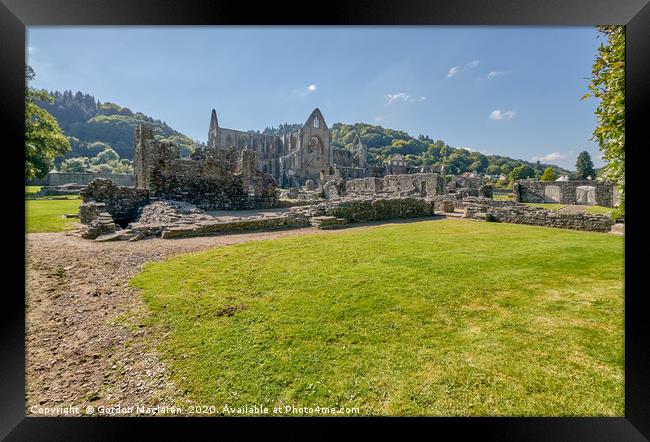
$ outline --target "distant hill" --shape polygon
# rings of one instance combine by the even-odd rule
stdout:
[[[351,149],[355,134],[358,133],[362,141],[368,146],[369,156],[368,162],[380,164],[395,155],[400,154],[410,163],[414,165],[434,165],[444,163],[447,171],[453,174],[475,171],[492,175],[507,175],[515,168],[522,165],[526,165],[533,169],[536,175],[541,175],[546,167],[550,166],[559,174],[569,174],[570,172],[558,166],[537,162],[533,162],[496,155],[487,155],[464,148],[455,148],[448,145],[442,140],[434,140],[428,136],[420,135],[416,138],[405,132],[363,123],[350,124],[336,123],[331,126],[332,134],[332,143],[334,147]]]
[[[64,91],[49,92],[55,98],[53,103],[42,102],[38,103],[56,118],[61,128],[69,138],[73,149],[63,157],[56,160],[54,164],[59,164],[64,158],[81,157],[93,157],[110,145],[122,159],[132,159],[133,153],[133,131],[138,123],[145,123],[153,127],[155,137],[160,140],[165,139],[175,142],[184,154],[193,151],[198,142],[172,128],[164,122],[150,117],[140,112],[134,112],[129,109],[110,102],[102,103],[97,100],[91,95],[80,92]]]
[[[71,142],[72,150],[54,162],[58,165],[64,158],[83,157],[93,157],[109,146],[123,159],[133,159],[133,131],[138,123],[144,123],[153,127],[156,139],[174,141],[186,156],[202,143],[174,130],[167,123],[110,102],[101,103],[90,94],[69,91],[49,93],[55,98],[53,103],[39,103],[53,115]],[[363,123],[350,124],[336,123],[331,126],[331,142],[334,147],[351,149],[355,134],[359,133],[360,138],[369,148],[368,162],[379,166],[395,155],[401,155],[412,165],[436,165],[444,163],[448,173],[455,174],[475,171],[492,175],[507,175],[515,168],[522,165],[528,165],[538,177],[549,164],[536,163],[495,155],[486,155],[468,149],[451,147],[441,140],[434,140],[428,136],[420,135],[416,138],[405,132]],[[282,134],[301,127],[301,125],[284,123],[277,127],[267,127],[261,132],[267,134]],[[550,166],[559,174],[568,174],[571,172],[554,165]]]

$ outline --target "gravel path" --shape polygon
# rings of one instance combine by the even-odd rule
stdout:
[[[243,242],[324,232],[307,228],[292,230],[170,240],[152,239],[134,242],[92,242],[66,233],[42,233],[26,235],[27,258],[26,329],[26,411],[28,415],[41,414],[44,407],[79,406],[83,415],[86,406],[170,406],[183,397],[176,389],[154,348],[159,331],[140,325],[147,314],[147,309],[137,291],[127,285],[128,280],[139,271],[145,262],[159,260],[172,255]]]
[[[558,210],[560,211],[558,212],[569,213],[585,213],[587,209],[590,206],[582,205],[568,205]]]

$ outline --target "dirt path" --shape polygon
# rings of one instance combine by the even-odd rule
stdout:
[[[560,211],[558,212],[567,213],[585,213],[587,208],[590,206],[582,205],[568,205],[558,210]]]
[[[317,233],[314,228],[171,240],[152,239],[135,242],[93,242],[62,233],[26,234],[27,268],[26,397],[26,414],[41,414],[31,406],[50,407],[79,406],[83,415],[86,406],[173,405],[179,395],[151,343],[155,341],[156,331],[139,325],[148,312],[137,291],[128,286],[127,280],[139,271],[145,262],[159,260],[171,255],[202,250],[213,247],[250,241]]]

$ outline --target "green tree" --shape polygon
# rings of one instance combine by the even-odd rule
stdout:
[[[53,97],[43,90],[39,90],[30,87],[28,83],[36,77],[32,67],[26,66],[25,71],[26,84],[25,95],[25,179],[42,178],[53,168],[53,159],[66,153],[71,147],[69,142],[59,126],[57,120],[48,112],[36,104],[36,100],[53,103]]]
[[[595,178],[595,172],[591,158],[587,151],[583,151],[578,155],[576,163],[576,179],[587,179],[588,177]]]
[[[535,172],[533,168],[526,164],[521,164],[513,169],[510,173],[508,177],[510,181],[524,179],[528,178],[532,178],[535,176]]]
[[[549,167],[546,168],[541,176],[540,181],[554,181],[557,179],[557,175],[553,168],[549,166]]]
[[[62,162],[59,168],[60,171],[64,173],[83,173],[87,172],[90,165],[89,159],[85,157],[73,157],[75,158],[70,158],[63,161]]]
[[[513,168],[510,164],[506,163],[504,163],[504,164],[500,166],[500,173],[505,176],[507,176],[512,172]]]
[[[110,162],[111,161],[116,161],[120,159],[119,155],[115,152],[112,148],[108,147],[101,152],[97,154],[96,159],[97,157],[96,164],[105,164]]]
[[[613,216],[624,216],[625,134],[625,27],[618,25],[597,26],[601,34],[608,40],[600,45],[592,69],[592,77],[588,87],[590,91],[584,95],[583,99],[592,96],[601,100],[596,110],[597,126],[593,133],[593,139],[597,140],[605,162],[603,176],[617,186],[621,193],[620,203]]]
[[[488,166],[486,170],[486,173],[490,175],[498,175],[500,172],[500,168],[499,166],[495,164],[492,164]]]

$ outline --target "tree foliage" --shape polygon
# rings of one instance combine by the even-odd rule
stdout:
[[[59,126],[57,120],[46,110],[39,106],[36,102],[50,102],[54,99],[45,91],[36,89],[29,86],[29,81],[34,79],[35,73],[31,67],[26,66],[25,73],[26,82],[25,97],[25,179],[42,178],[51,170],[55,158],[64,154],[70,149],[70,143]]]
[[[593,138],[598,142],[606,164],[602,173],[603,177],[611,181],[617,186],[621,193],[620,203],[614,216],[624,216],[625,150],[625,27],[618,25],[597,26],[601,36],[605,38],[607,42],[601,43],[592,68],[592,77],[588,87],[590,92],[586,93],[582,98],[594,97],[600,100],[599,104],[596,110],[597,126],[593,133]]]
[[[593,163],[589,154],[587,151],[583,151],[578,155],[576,163],[576,179],[582,179],[595,178],[596,174],[595,169],[594,171]]]
[[[558,176],[552,167],[547,167],[544,171],[540,178],[540,181],[555,181],[558,177]]]
[[[108,145],[105,149],[92,158],[84,157],[75,157],[64,159],[59,166],[59,171],[66,173],[109,173],[122,174],[133,173],[133,168],[132,161],[128,159],[120,159],[118,154]]]
[[[62,129],[69,138],[72,149],[64,158],[80,157],[94,157],[108,145],[122,158],[129,159],[133,156],[133,139],[134,129],[140,122],[153,127],[155,139],[171,141],[178,145],[182,155],[189,155],[200,143],[173,129],[163,121],[152,118],[140,112],[134,112],[128,108],[109,102],[101,103],[91,95],[80,92],[73,93],[69,90],[63,92],[55,91],[51,92],[52,100],[39,103],[42,107],[50,112],[58,121]],[[64,159],[60,157],[58,164]]]
[[[535,171],[530,165],[526,164],[522,164],[514,168],[510,173],[508,177],[510,181],[523,179],[532,178],[535,176]]]
[[[357,133],[368,148],[368,162],[372,165],[381,165],[387,163],[392,156],[399,154],[403,156],[410,165],[417,166],[444,165],[449,174],[458,174],[466,172],[474,172],[508,176],[514,168],[523,165],[528,165],[533,171],[533,177],[536,170],[540,176],[545,165],[534,164],[524,161],[496,155],[488,155],[462,148],[455,148],[448,145],[442,140],[435,140],[429,136],[421,134],[416,138],[405,132],[363,123],[350,124],[336,123],[331,126],[331,140],[333,147],[338,148],[352,149],[352,144]],[[557,166],[552,166],[557,172],[568,173]]]

